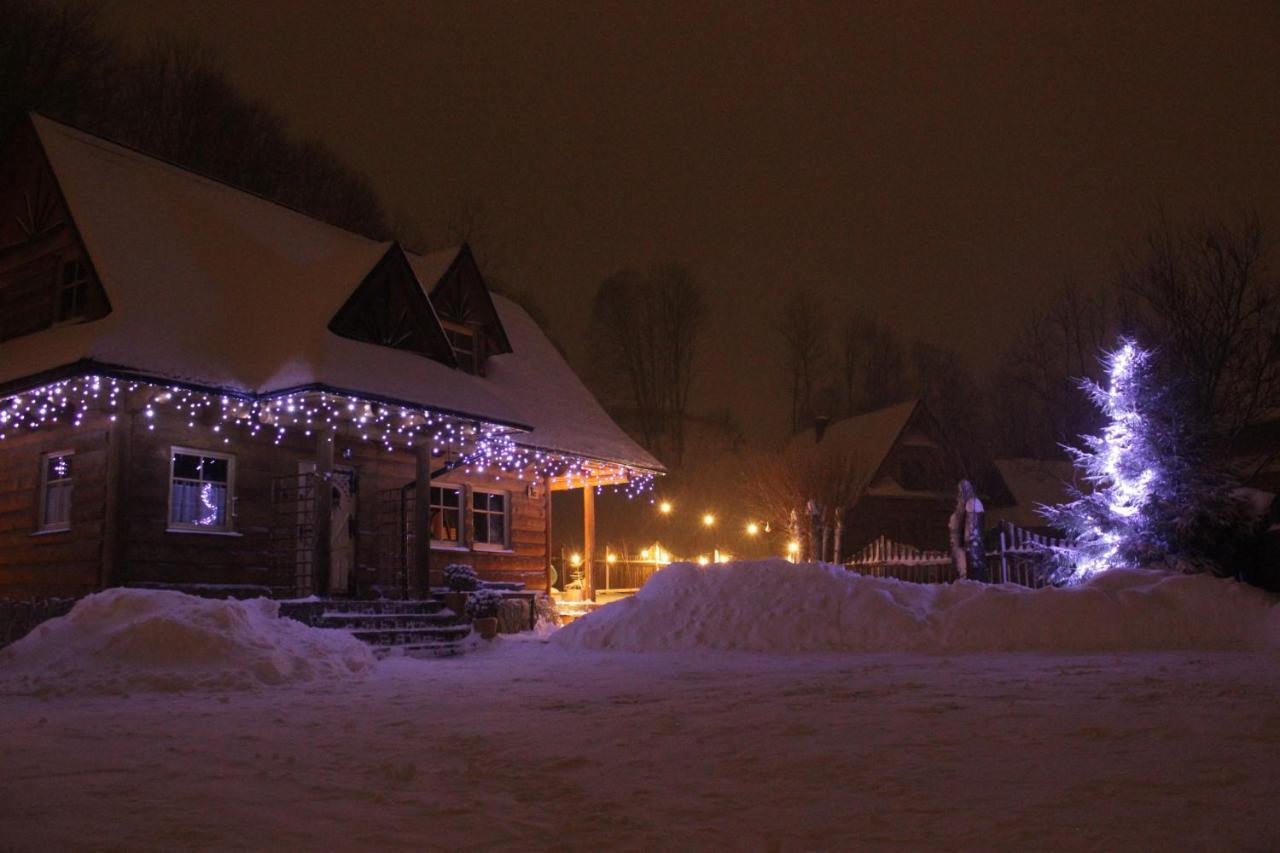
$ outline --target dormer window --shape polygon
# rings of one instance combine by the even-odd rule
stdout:
[[[442,324],[459,366],[462,370],[475,375],[482,375],[483,359],[480,349],[483,340],[476,334],[476,329],[467,325],[446,321]]]
[[[89,285],[88,264],[79,256],[74,256],[64,261],[61,267],[54,302],[54,323],[64,323],[84,319]]]

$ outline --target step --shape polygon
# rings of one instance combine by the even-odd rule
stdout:
[[[368,629],[345,629],[354,637],[370,645],[377,646],[398,646],[432,642],[458,640],[467,636],[472,631],[469,623],[412,628]]]
[[[455,624],[458,618],[449,609],[432,613],[324,613],[314,623],[314,627],[345,629],[384,629],[425,627]]]
[[[440,600],[430,599],[396,600],[392,599],[370,600],[339,599],[323,599],[324,613],[383,613],[387,614],[398,613],[410,614],[425,613],[434,613],[443,609],[443,604]]]
[[[457,656],[463,654],[466,650],[466,644],[460,639],[455,641],[427,643],[415,643],[392,646],[374,646],[373,651],[374,656],[379,659],[394,657],[427,658],[440,658]]]

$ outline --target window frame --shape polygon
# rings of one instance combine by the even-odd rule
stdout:
[[[68,324],[83,321],[87,316],[87,305],[91,278],[87,261],[81,254],[75,254],[62,260],[59,265],[54,290],[52,325]],[[64,316],[62,309],[64,292],[72,292],[72,311]],[[67,270],[74,265],[78,268],[79,275],[70,282],[66,280]]]
[[[175,445],[171,445],[169,454],[168,471],[168,491],[166,511],[167,532],[175,532],[217,534],[234,533],[235,517],[235,496],[236,458],[234,454]],[[225,521],[224,525],[200,525],[187,522],[179,522],[174,520],[173,496],[175,479],[191,482],[190,478],[175,478],[176,456],[181,455],[221,459],[227,462]],[[205,482],[203,479],[194,482]]]
[[[441,322],[445,335],[460,369],[472,375],[484,376],[483,366],[482,339],[479,327],[467,324],[443,320]],[[464,349],[459,347],[458,338],[464,338],[470,345]]]
[[[63,457],[74,457],[76,451],[69,449],[42,452],[40,456],[40,475],[37,499],[37,532],[44,533],[66,532],[72,529],[71,513],[74,496],[74,471],[67,477],[54,481],[48,479],[49,459]],[[50,523],[47,518],[48,508],[48,489],[51,482],[57,483],[68,482],[67,517],[65,522]]]
[[[438,506],[442,514],[445,510],[443,503],[438,505],[434,502],[432,492],[437,489],[454,491],[458,496],[456,539],[437,539],[434,534],[434,524],[431,539],[431,547],[465,549],[466,517],[466,489],[464,485],[460,484],[432,482],[428,489],[428,518],[431,519]]]
[[[503,551],[510,550],[511,536],[511,493],[505,490],[473,487],[469,490],[471,495],[468,501],[468,510],[471,516],[471,539],[473,549],[478,550]],[[497,496],[502,498],[503,538],[501,543],[479,541],[476,537],[476,530],[475,519],[478,514],[483,514],[487,516],[500,514],[489,509],[479,510],[475,507],[475,495]]]

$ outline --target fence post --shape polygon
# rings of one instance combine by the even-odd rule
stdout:
[[[1000,559],[1002,583],[1009,583],[1007,559],[1006,554],[1006,534],[1004,526],[1002,524],[999,534]]]

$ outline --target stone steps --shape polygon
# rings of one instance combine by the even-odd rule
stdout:
[[[313,599],[281,602],[280,614],[313,627],[341,630],[369,645],[379,657],[402,655],[418,657],[442,657],[461,653],[463,641],[471,634],[471,624],[444,608],[440,601],[431,599],[413,601],[391,600],[364,601],[345,599]]]

